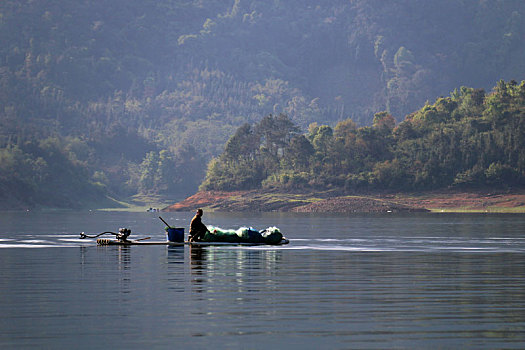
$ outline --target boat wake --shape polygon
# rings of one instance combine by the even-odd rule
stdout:
[[[46,248],[69,247],[92,246],[93,242],[79,239],[77,235],[68,234],[48,235],[31,235],[22,235],[18,237],[6,238],[0,239],[0,248]]]
[[[331,251],[366,252],[447,252],[490,253],[521,253],[525,252],[525,238],[490,237],[478,239],[472,238],[452,238],[430,237],[377,237],[373,238],[350,238],[346,239],[326,238],[292,238],[289,245],[277,248],[284,250],[308,250]],[[253,247],[249,249],[270,249],[267,247]]]
[[[448,238],[428,236],[422,237],[413,237],[407,236],[397,237],[385,236],[381,237],[365,238],[361,237],[355,238],[291,238],[289,244],[281,246],[262,245],[258,246],[231,246],[217,247],[213,249],[240,249],[263,250],[306,250],[329,251],[356,252],[453,252],[478,253],[525,253],[525,238],[509,237],[461,238]],[[32,235],[28,234],[17,237],[9,237],[0,239],[0,248],[48,248],[96,246],[95,242],[91,240],[79,239],[78,235],[68,234],[62,234]],[[159,236],[158,241],[166,238]]]

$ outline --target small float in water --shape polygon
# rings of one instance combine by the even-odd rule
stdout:
[[[250,227],[242,227],[236,230],[231,229],[227,230],[217,227],[209,226],[209,230],[200,241],[189,241],[184,239],[184,228],[180,228],[172,227],[159,217],[166,225],[167,241],[150,241],[151,237],[147,237],[134,240],[128,239],[131,234],[131,230],[127,228],[120,228],[118,232],[106,231],[96,235],[87,235],[83,232],[79,234],[81,239],[90,238],[95,238],[98,245],[122,245],[126,246],[133,245],[158,245],[181,246],[185,245],[200,246],[213,246],[236,245],[247,246],[270,245],[281,245],[288,244],[289,240],[285,238],[277,227],[269,227],[266,229],[258,231]],[[114,235],[114,238],[98,238],[107,234]]]

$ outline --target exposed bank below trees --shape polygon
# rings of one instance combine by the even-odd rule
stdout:
[[[466,192],[449,190],[418,193],[373,194],[353,195],[341,195],[334,191],[330,191],[314,193],[282,193],[273,191],[255,190],[230,192],[218,191],[202,191],[182,201],[165,208],[164,211],[192,211],[200,207],[210,211],[223,211],[230,212],[234,211],[289,212],[377,213],[400,212],[468,212],[491,213],[525,213],[525,190],[511,193],[489,191],[491,190]]]

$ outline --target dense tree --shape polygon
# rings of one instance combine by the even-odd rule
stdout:
[[[459,183],[478,182],[486,178],[506,178],[508,161],[523,164],[521,141],[514,131],[524,127],[515,117],[516,101],[524,96],[521,84],[502,83],[493,94],[484,94],[500,79],[521,79],[524,75],[525,2],[464,0],[422,1],[337,0],[326,3],[311,0],[271,1],[248,0],[232,1],[115,0],[111,2],[5,0],[0,2],[0,148],[10,154],[17,146],[31,162],[17,162],[39,172],[40,187],[55,186],[43,170],[65,160],[84,176],[84,182],[95,184],[112,196],[123,197],[139,192],[176,194],[196,187],[204,175],[206,164],[213,157],[224,169],[230,169],[219,156],[227,139],[243,124],[251,125],[251,135],[244,129],[246,143],[233,139],[230,147],[245,155],[235,180],[247,187],[274,183],[309,184],[309,172],[323,171],[311,183],[375,184],[391,167],[405,167],[407,176],[417,184],[433,186],[451,178]],[[305,135],[312,148],[292,161],[287,161],[291,140],[304,145],[304,141],[280,115],[303,131],[315,121],[321,126],[315,142]],[[36,145],[30,151],[26,144],[48,139],[60,140],[57,146],[66,158],[45,158]],[[464,83],[481,89],[462,88],[404,119],[407,114]],[[424,137],[439,143],[440,152],[425,146]],[[444,174],[435,175],[436,164],[446,164]],[[37,196],[28,194],[22,201],[35,204]],[[301,175],[294,173],[291,164],[301,164]],[[5,181],[17,181],[13,173],[6,172]],[[451,170],[461,164],[469,164],[458,173]],[[488,149],[480,159],[472,155]],[[441,153],[445,149],[455,154],[447,156]],[[441,134],[435,129],[448,124]],[[407,155],[415,153],[415,163]]]
[[[290,141],[289,145],[286,147],[283,159],[286,162],[288,170],[292,170],[300,172],[305,172],[309,171],[311,158],[315,151],[312,145],[304,135],[295,135]]]
[[[450,97],[437,99],[434,104],[427,104],[419,110],[409,115],[397,127],[391,115],[386,112],[376,113],[373,127],[357,128],[351,120],[345,120],[338,123],[334,130],[328,125],[311,124],[307,135],[296,135],[286,143],[283,155],[278,164],[261,161],[265,155],[260,152],[253,162],[243,163],[242,167],[258,164],[264,168],[258,172],[265,175],[253,178],[250,187],[337,187],[350,191],[372,189],[400,191],[420,189],[434,189],[452,186],[467,187],[520,187],[525,185],[525,80],[521,83],[500,81],[491,94],[486,95],[483,91],[463,87],[453,92]],[[224,154],[213,164],[221,170],[209,169],[203,188],[228,189],[237,188],[227,179],[239,172],[239,163],[223,165]],[[250,129],[248,125],[238,130]]]
[[[104,203],[106,192],[102,185],[90,180],[88,170],[79,159],[79,155],[70,150],[78,147],[67,140],[60,140],[52,137],[39,141],[25,142],[21,145],[11,145],[0,149],[0,194],[7,201],[3,208],[12,208],[42,206],[58,206],[71,208]]]

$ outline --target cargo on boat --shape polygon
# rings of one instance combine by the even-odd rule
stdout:
[[[81,239],[88,238],[96,238],[97,245],[118,245],[122,246],[137,245],[158,245],[181,246],[187,245],[202,246],[211,246],[234,245],[248,246],[265,245],[281,245],[288,244],[289,240],[285,238],[277,227],[269,227],[259,232],[251,227],[242,227],[236,230],[230,229],[223,229],[218,227],[210,226],[208,232],[198,241],[184,240],[184,228],[176,228],[169,226],[166,227],[167,241],[150,241],[151,237],[147,237],[134,240],[127,239],[131,234],[131,230],[127,228],[120,228],[118,232],[106,231],[96,235],[91,236],[87,235],[83,232],[79,235]],[[115,236],[115,238],[97,238],[106,234],[110,234]]]

